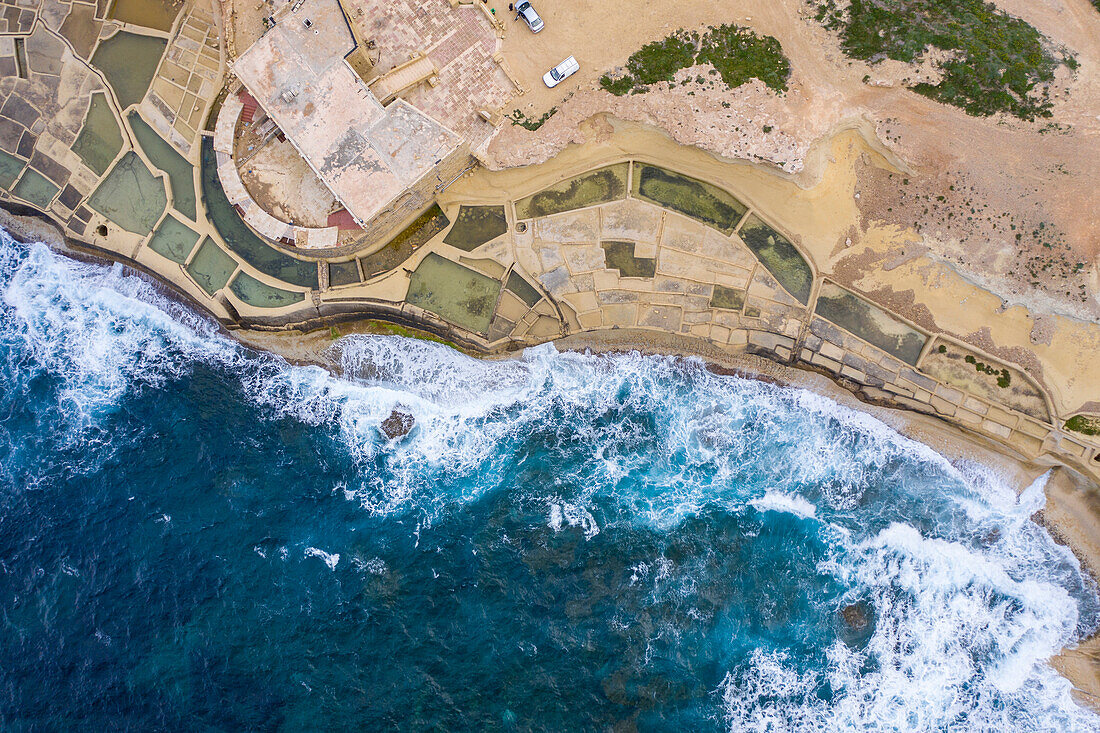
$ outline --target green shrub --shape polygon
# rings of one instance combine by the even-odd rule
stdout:
[[[627,68],[635,83],[647,85],[663,81],[671,81],[676,72],[693,65],[696,54],[697,39],[681,30],[662,40],[647,44],[629,58]]]
[[[599,81],[602,88],[617,96],[622,96],[630,92],[633,88],[635,84],[635,80],[629,75],[614,78],[608,74],[604,74]]]
[[[647,44],[630,56],[622,72],[604,74],[600,80],[600,87],[618,96],[646,91],[650,85],[661,82],[670,82],[679,70],[701,63],[711,63],[728,88],[734,88],[756,77],[777,92],[785,91],[790,72],[789,62],[776,39],[768,36],[760,37],[748,29],[733,25],[710,27],[701,38],[698,33],[679,30],[662,40]],[[698,77],[697,81],[702,84],[706,79]]]
[[[726,85],[733,89],[756,77],[776,92],[786,91],[791,68],[778,40],[769,36],[760,37],[748,29],[732,25],[723,25],[709,30],[702,39],[701,49],[697,59],[697,63],[711,63],[718,71]]]
[[[513,110],[509,118],[512,124],[521,126],[528,130],[534,131],[538,129],[552,116],[558,111],[558,107],[552,107],[539,118],[528,118],[525,113],[518,109]]]
[[[1100,435],[1100,418],[1089,417],[1082,415],[1077,415],[1066,421],[1064,427],[1068,430],[1092,436]]]
[[[1001,111],[1028,120],[1052,115],[1047,86],[1059,64],[1065,63],[1073,69],[1077,61],[1067,53],[1055,53],[1050,44],[1034,27],[982,0],[853,0],[842,9],[832,0],[823,0],[818,6],[817,18],[839,35],[843,50],[849,57],[874,63],[888,58],[912,64],[931,47],[948,52],[952,57],[938,65],[943,77],[936,85],[925,82],[912,85],[912,91],[961,108],[973,116],[988,116]]]

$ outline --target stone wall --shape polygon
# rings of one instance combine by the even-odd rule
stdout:
[[[494,328],[486,348],[517,347],[542,342],[558,335],[624,329],[694,336],[729,353],[747,353],[825,373],[870,401],[928,413],[1000,443],[1033,460],[1054,456],[1088,474],[1100,477],[1100,440],[1064,430],[1065,415],[1057,415],[1048,393],[1018,365],[1009,363],[941,334],[931,333],[852,294],[851,312],[836,313],[836,299],[844,290],[830,284],[832,318],[846,324],[844,328],[815,312],[827,279],[815,270],[811,297],[805,306],[786,291],[760,259],[750,251],[739,231],[727,235],[688,216],[637,199],[629,192],[624,198],[543,217],[514,221],[510,246],[493,245],[477,252],[513,268],[540,286],[559,312],[559,328],[532,328],[551,314],[507,315],[510,333]],[[970,356],[964,366],[973,385],[985,378],[984,389],[966,389],[921,369],[922,364],[949,351]],[[600,242],[633,243],[635,257],[652,258],[656,265],[651,277],[627,276],[609,263]],[[995,380],[1006,374],[1003,387]]]
[[[465,170],[475,162],[466,145],[454,151],[433,170],[423,176],[363,227],[363,234],[358,241],[372,243],[365,246],[357,243],[352,249],[358,254],[368,254],[375,248],[383,245],[419,214],[435,201],[437,193],[442,190]]]

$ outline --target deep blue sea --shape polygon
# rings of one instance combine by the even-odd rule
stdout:
[[[606,357],[535,348],[508,362],[480,362],[433,343],[390,337],[349,337],[338,342],[343,377],[242,348],[203,318],[121,268],[83,264],[3,236],[0,253],[0,730],[273,731],[332,730],[1097,731],[1100,719],[1076,705],[1047,658],[1100,622],[1097,591],[1071,554],[1028,518],[1042,504],[1042,478],[1018,498],[991,467],[951,463],[872,418],[805,391],[712,374],[696,361],[629,355]],[[396,405],[416,417],[409,436],[389,442],[378,427]]]

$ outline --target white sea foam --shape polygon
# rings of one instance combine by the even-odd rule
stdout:
[[[358,572],[378,576],[385,574],[387,568],[385,563],[380,557],[372,557],[365,560],[356,556],[352,562]]]
[[[876,466],[899,449],[942,464],[942,459],[921,445],[902,440],[880,423],[811,393],[711,375],[694,364],[633,354],[611,358],[559,353],[550,345],[526,350],[522,358],[499,363],[475,360],[439,344],[395,338],[353,337],[340,341],[340,359],[347,378],[336,378],[320,368],[292,366],[277,358],[252,354],[219,334],[209,322],[158,294],[147,282],[118,268],[78,264],[34,245],[10,275],[3,294],[29,352],[40,367],[64,381],[61,399],[76,426],[95,424],[97,412],[112,408],[129,391],[179,377],[199,362],[216,366],[237,377],[250,397],[273,414],[336,430],[352,455],[363,464],[381,458],[389,469],[385,483],[371,477],[346,491],[372,513],[387,514],[426,505],[478,499],[477,492],[457,497],[435,497],[432,490],[439,476],[479,475],[478,486],[493,486],[493,478],[503,467],[500,446],[558,415],[568,421],[574,416],[648,410],[656,400],[668,405],[665,444],[647,479],[655,490],[648,496],[623,496],[646,521],[668,528],[714,503],[741,504],[741,495],[724,495],[714,488],[757,478],[778,486],[795,481],[818,482],[832,493],[823,498],[838,506],[859,501],[853,491]],[[594,474],[571,477],[594,490],[615,490],[635,469],[622,447],[645,436],[646,426],[578,419],[565,426],[600,452]],[[808,430],[789,441],[783,461],[769,466],[770,475],[748,477],[728,456],[756,457],[763,437],[781,436],[793,410],[834,425],[834,430]],[[379,439],[378,426],[397,404],[412,412],[418,428],[414,439],[390,445]],[[858,455],[835,449],[837,431],[859,440]],[[671,392],[683,383],[697,383],[690,400],[682,400]],[[696,475],[701,466],[716,471],[711,481],[701,486]],[[584,506],[592,496],[578,495],[568,500]],[[682,456],[682,464],[663,459]]]
[[[563,526],[580,527],[583,531],[586,539],[591,539],[599,534],[600,530],[595,518],[587,508],[573,503],[564,502],[560,503],[551,503],[548,524],[553,531],[558,532],[562,530]]]
[[[825,670],[799,670],[786,651],[760,649],[728,675],[719,692],[727,722],[732,730],[1096,730],[1097,719],[1073,703],[1067,683],[1044,660],[1095,623],[1095,608],[1083,620],[1070,593],[1096,598],[1074,557],[1028,518],[1042,503],[1043,478],[1017,496],[993,472],[964,464],[953,466],[922,444],[903,438],[874,418],[811,393],[709,374],[694,362],[633,354],[608,357],[558,352],[548,344],[505,362],[479,362],[440,345],[391,337],[349,337],[339,343],[345,378],[249,352],[218,333],[209,321],[166,299],[145,281],[112,267],[77,264],[38,246],[20,248],[3,238],[0,248],[6,338],[21,340],[28,362],[18,369],[42,372],[59,381],[59,408],[83,446],[97,439],[86,432],[130,391],[165,384],[202,362],[234,377],[263,412],[331,429],[363,469],[360,482],[339,487],[341,494],[379,517],[415,511],[425,528],[452,508],[506,484],[514,457],[505,448],[539,429],[571,446],[591,446],[591,458],[570,470],[541,477],[527,488],[553,532],[575,527],[591,538],[601,531],[591,508],[620,511],[599,522],[637,521],[659,531],[673,531],[686,519],[712,509],[778,511],[815,519],[836,547],[819,569],[849,586],[875,610],[874,634],[863,650],[834,644]],[[839,519],[865,506],[868,492],[883,484],[900,497],[908,488],[896,474],[898,464],[916,465],[940,482],[944,528],[942,538],[897,522],[871,534]],[[418,428],[409,439],[390,443],[380,438],[377,427],[397,404],[412,413]],[[664,589],[672,568],[661,558],[634,566],[631,581],[654,583],[654,592],[686,593],[684,583]],[[303,552],[335,570],[341,554],[308,546]],[[374,559],[353,563],[360,572],[375,572]],[[439,495],[442,484],[463,485],[461,493]],[[827,703],[816,692],[823,682],[833,691]],[[975,545],[950,534],[988,538]],[[656,426],[630,416],[655,415]]]
[[[2,300],[17,324],[13,329],[8,315],[8,336],[20,339],[24,350],[40,368],[62,381],[58,402],[74,427],[87,426],[102,409],[115,403],[123,394],[139,385],[159,385],[185,371],[191,358],[230,358],[234,349],[224,340],[213,338],[215,330],[207,320],[159,295],[147,281],[124,273],[123,268],[80,264],[54,254],[42,245],[32,245],[18,265],[10,261]],[[0,245],[10,249],[14,247],[8,239]]]
[[[771,511],[787,513],[803,518],[813,519],[816,515],[816,507],[810,502],[801,496],[778,492],[769,491],[763,496],[752,500],[748,503],[759,511]]]
[[[304,552],[304,557],[315,557],[321,559],[330,570],[335,570],[340,560],[340,553],[330,553],[314,547],[307,547]]]
[[[1037,478],[1022,491],[1017,499],[1017,503],[1020,513],[1029,517],[1044,508],[1046,504],[1045,488],[1050,476],[1050,471],[1047,471]]]
[[[998,547],[980,551],[949,540],[924,537],[912,526],[896,523],[849,549],[857,559],[844,581],[853,583],[875,611],[875,631],[865,650],[853,650],[838,640],[828,652],[829,664],[825,670],[797,669],[784,651],[756,651],[747,663],[727,676],[720,690],[730,730],[848,731],[1025,730],[1074,731],[1096,730],[1097,717],[1072,702],[1069,682],[1056,674],[1045,661],[1077,635],[1079,610],[1067,591],[1043,575],[1012,577]],[[835,695],[827,704],[815,691],[826,683]]]

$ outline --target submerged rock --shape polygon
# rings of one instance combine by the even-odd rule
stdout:
[[[381,423],[380,428],[389,440],[393,440],[405,436],[411,431],[415,424],[415,420],[412,414],[403,411],[398,409],[394,409],[389,416]]]
[[[981,543],[983,547],[989,547],[998,542],[1001,538],[1001,529],[998,527],[992,527],[981,539]]]
[[[871,615],[870,610],[867,604],[861,601],[842,607],[841,614],[843,619],[850,629],[857,631],[863,631],[869,626],[871,619]]]

